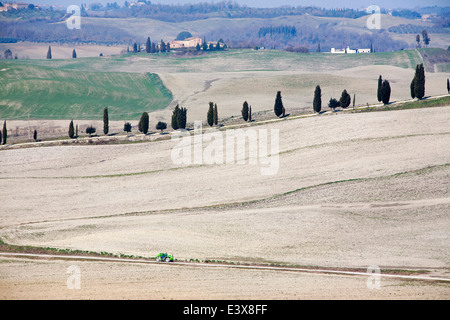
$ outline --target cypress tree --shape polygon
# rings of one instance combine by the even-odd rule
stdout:
[[[319,113],[321,110],[321,102],[322,104],[321,97],[321,89],[319,85],[317,85],[315,89],[314,94],[313,106],[314,112],[315,112]]]
[[[74,126],[73,121],[72,119],[69,125],[69,129],[68,134],[71,139],[75,138],[74,137]]]
[[[415,94],[415,89],[416,75],[411,82],[410,85],[410,94],[412,99],[414,99],[416,97]]]
[[[248,115],[248,122],[252,122],[252,109],[250,105]]]
[[[2,132],[0,129],[0,144],[2,144]]]
[[[214,124],[214,112],[213,107],[214,109],[214,104],[213,102],[209,102],[209,108],[207,114],[207,123],[212,127]]]
[[[76,50],[74,49],[73,48],[72,57],[73,58],[77,58]]]
[[[37,130],[34,130],[33,137],[34,140],[37,141]]]
[[[147,112],[143,112],[140,119],[139,124],[139,131],[145,134],[149,133],[148,132],[149,126],[149,116]]]
[[[249,117],[249,106],[246,100],[243,104],[243,107],[241,111],[242,116],[244,121],[247,121]]]
[[[47,54],[47,59],[52,59],[51,46],[49,46]]]
[[[104,108],[103,117],[103,131],[105,135],[107,135],[109,131],[109,125],[108,108],[106,107]]]
[[[187,128],[186,127],[187,119],[187,109],[182,107],[182,108],[179,109],[177,118],[178,128],[183,129]]]
[[[76,126],[75,134],[75,138],[78,138],[78,123]]]
[[[449,94],[450,92],[450,83],[448,78],[447,80],[447,90]]]
[[[284,107],[282,102],[281,91],[278,91],[277,94],[274,107],[274,111],[277,117],[280,117],[284,112]]]
[[[172,125],[173,130],[177,130],[179,128],[178,124],[179,106],[178,104],[177,104],[173,111],[171,122],[171,127]]]
[[[419,100],[423,98],[425,95],[425,73],[423,63],[416,67],[416,71],[414,87],[415,95]]]
[[[151,53],[151,44],[150,37],[148,37],[146,43],[146,53]]]
[[[213,115],[214,125],[218,125],[218,111],[217,104],[215,104],[213,112]]]
[[[345,109],[346,108],[350,105],[351,101],[351,97],[350,96],[347,92],[348,91],[344,90],[341,95],[339,102],[340,102],[340,106]]]
[[[3,140],[3,144],[6,144],[7,142],[7,136],[8,136],[7,132],[6,119],[4,122],[2,135],[3,137],[2,136]]]
[[[382,78],[380,74],[378,81],[377,98],[380,103],[382,100]]]
[[[356,96],[356,94],[354,94],[352,103],[353,105],[353,110],[355,108]]]
[[[386,80],[384,80],[382,86],[382,101],[385,105],[389,103],[391,92],[391,90],[389,82]]]

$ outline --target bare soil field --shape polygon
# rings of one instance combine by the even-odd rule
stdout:
[[[83,299],[103,299],[196,300],[238,300],[242,299],[259,300],[276,300],[289,299],[293,300],[326,299],[448,299],[448,285],[438,283],[422,282],[398,279],[380,279],[380,289],[367,289],[367,277],[342,276],[285,272],[276,273],[264,270],[244,270],[225,268],[215,268],[181,267],[166,265],[148,265],[128,263],[121,263],[70,261],[53,260],[49,261],[1,257],[0,262],[1,277],[0,284],[0,299],[52,299]],[[72,266],[78,267],[81,275],[80,289],[68,289],[67,284],[68,276],[67,269]]]
[[[261,176],[262,163],[251,164],[247,155],[245,164],[200,164],[176,165],[171,158],[171,152],[178,142],[169,140],[135,144],[87,146],[65,146],[2,150],[0,159],[2,194],[0,236],[6,243],[118,253],[151,257],[164,250],[173,253],[178,260],[209,259],[251,263],[275,263],[314,267],[366,268],[372,265],[387,269],[420,269],[449,277],[450,154],[449,106],[385,112],[344,114],[276,122],[252,127],[256,130],[279,130],[279,169],[275,175]],[[126,264],[118,266],[101,263],[82,262],[87,288],[71,296],[64,284],[66,262],[47,262],[2,258],[0,287],[4,298],[37,298],[38,288],[46,287],[49,297],[56,297],[59,291],[66,298],[212,298],[368,298],[449,298],[449,285],[391,280],[377,293],[367,289],[365,279],[318,275],[275,274],[269,271],[202,270]],[[156,289],[161,278],[169,274],[174,277],[177,289],[170,292]],[[186,289],[200,271],[204,276],[199,289]],[[242,291],[235,286],[245,280],[251,284]],[[286,283],[287,289],[274,289],[279,282]],[[124,287],[122,277],[129,280]],[[27,280],[19,281],[24,273]],[[101,270],[109,270],[111,277]]]

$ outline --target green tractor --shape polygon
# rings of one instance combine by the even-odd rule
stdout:
[[[173,255],[166,253],[161,253],[156,257],[156,261],[159,262],[163,261],[168,262],[174,262],[174,260]]]

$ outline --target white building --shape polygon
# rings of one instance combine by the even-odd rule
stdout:
[[[350,48],[348,45],[346,49],[341,49],[331,48],[330,54],[331,53],[343,54],[348,53],[350,54],[355,53],[369,53],[372,51],[369,49],[350,49]]]
[[[331,51],[329,52],[334,53],[339,53],[343,54],[346,53],[345,49],[339,49],[331,48]]]

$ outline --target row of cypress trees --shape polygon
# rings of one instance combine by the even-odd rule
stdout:
[[[417,65],[414,77],[410,85],[410,89],[411,97],[421,99],[425,96],[425,73],[423,63]],[[383,80],[381,74],[378,79],[377,96],[377,100],[385,104],[389,104],[391,93],[391,89],[390,84],[388,80]],[[330,99],[329,107],[334,109],[339,106],[345,108],[349,106],[351,101],[350,95],[344,90],[339,101],[335,99]],[[314,94],[313,106],[314,112],[320,112],[321,108],[321,89],[318,84],[315,89]],[[448,78],[447,81],[447,90],[450,94],[450,83]],[[277,108],[278,98],[277,94],[277,99],[275,104],[275,108]],[[278,117],[277,111],[275,111]],[[353,104],[355,103],[353,99]]]

